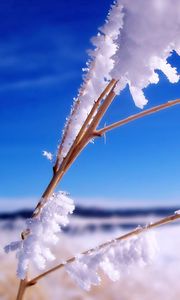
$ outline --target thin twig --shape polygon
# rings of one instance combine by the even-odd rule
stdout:
[[[174,214],[147,225],[142,227],[138,227],[130,232],[124,235],[110,241],[104,243],[100,245],[99,246],[83,252],[82,255],[84,255],[89,254],[113,244],[114,243],[123,240],[125,240],[132,237],[140,234],[151,229],[167,224],[180,219],[180,214]],[[34,278],[27,282],[27,286],[30,286],[35,284],[40,280],[46,276],[57,270],[58,270],[63,267],[70,263],[74,262],[76,259],[76,257],[73,257],[69,259],[64,263],[62,263],[50,269]]]
[[[143,111],[134,115],[132,115],[128,117],[127,118],[114,123],[107,126],[101,129],[94,131],[94,136],[101,136],[108,131],[109,131],[116,128],[126,124],[135,120],[143,117],[154,113],[165,109],[175,105],[180,104],[180,99],[175,99],[177,100],[168,101],[167,103],[159,105]]]

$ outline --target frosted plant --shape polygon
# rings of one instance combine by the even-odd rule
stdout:
[[[102,249],[98,249],[92,253],[82,255],[76,258],[75,262],[68,264],[65,268],[70,275],[80,287],[86,290],[90,290],[91,285],[97,285],[101,282],[99,273],[100,269],[113,281],[117,280],[131,269],[134,267],[143,267],[147,264],[152,263],[156,255],[157,245],[154,233],[152,232],[146,232],[139,236],[135,236],[127,240],[117,241],[112,242],[112,244],[107,246]]]
[[[94,50],[89,51],[91,60],[87,63],[88,67],[84,69],[86,73],[84,76],[84,82],[81,87],[78,95],[74,102],[70,115],[63,131],[62,143],[58,152],[60,164],[67,154],[87,117],[91,110],[94,103],[105,88],[107,82],[113,79],[117,81],[116,87],[114,91],[118,94],[128,85],[133,99],[136,105],[141,108],[148,102],[142,90],[150,84],[157,84],[159,80],[156,70],[162,71],[171,83],[176,83],[180,80],[176,70],[166,61],[174,49],[179,55],[180,47],[179,37],[180,35],[180,4],[179,0],[175,0],[172,5],[172,0],[154,0],[148,1],[138,0],[134,1],[130,0],[117,0],[110,10],[108,17],[104,26],[99,28],[100,32],[92,39],[92,43],[95,47]],[[92,121],[92,117],[88,124]]]
[[[62,159],[66,156],[81,128],[92,108],[95,102],[106,87],[107,83],[111,78],[110,72],[113,70],[115,62],[113,58],[118,48],[116,41],[123,25],[123,18],[124,14],[122,5],[115,3],[112,7],[108,15],[105,25],[100,28],[100,32],[91,40],[95,50],[89,50],[89,54],[90,58],[87,63],[87,67],[82,70],[86,73],[83,75],[84,81],[80,88],[77,98],[74,99],[74,102],[71,110],[71,114],[66,123],[63,132],[63,146],[60,152],[61,155],[59,163],[61,163]],[[92,119],[90,119],[89,122],[90,123]]]
[[[142,233],[156,227],[180,219],[179,211],[170,216],[148,225],[134,230],[114,240],[101,245],[97,248],[85,252],[77,258],[71,258],[64,264],[60,264],[31,279],[27,277],[28,266],[32,261],[39,269],[44,269],[48,261],[55,259],[50,247],[58,241],[58,233],[68,222],[67,215],[73,212],[74,204],[63,192],[53,194],[55,188],[74,161],[89,142],[111,130],[135,120],[180,103],[180,98],[151,108],[99,129],[98,125],[116,96],[127,86],[137,107],[143,108],[147,101],[143,91],[148,85],[158,83],[159,79],[157,70],[162,71],[171,83],[177,83],[179,79],[177,72],[167,61],[173,50],[180,56],[180,1],[162,0],[152,0],[148,1],[140,0],[118,0],[112,5],[104,25],[100,27],[97,36],[92,38],[93,49],[89,51],[89,59],[78,95],[73,104],[70,115],[65,125],[54,165],[52,178],[35,209],[31,219],[26,221],[26,229],[22,234],[22,241],[13,242],[5,248],[6,252],[17,251],[18,267],[17,274],[21,279],[17,297],[17,300],[22,300],[27,287],[34,285],[42,278],[64,266],[74,279],[84,288],[88,290],[92,284],[97,285],[100,281],[99,269],[104,271],[112,280],[117,280],[125,269],[129,269],[135,264],[143,266],[153,259],[156,248],[153,236]],[[42,154],[51,160],[53,156],[45,150]]]
[[[46,267],[46,263],[55,259],[55,257],[52,253],[49,247],[57,243],[59,239],[59,235],[58,234],[61,230],[61,226],[66,226],[69,222],[68,218],[68,214],[72,214],[74,208],[74,204],[72,200],[68,197],[66,193],[62,192],[57,193],[52,195],[49,200],[43,207],[40,215],[34,218],[27,219],[26,223],[27,229],[29,233],[26,238],[20,241],[13,242],[5,247],[5,250],[7,253],[11,251],[17,251],[18,266],[17,271],[17,275],[20,279],[24,279],[26,275],[27,269],[30,262],[31,262],[40,269],[44,269]]]

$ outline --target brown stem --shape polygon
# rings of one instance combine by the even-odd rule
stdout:
[[[114,99],[116,95],[114,91],[114,88],[113,88],[101,106],[101,107],[94,118],[94,119],[91,124],[89,130],[89,132],[93,133],[96,128],[102,119],[105,113],[111,104]],[[116,80],[114,87],[115,87],[115,86],[117,82]]]
[[[111,245],[116,242],[130,238],[133,236],[138,235],[144,232],[157,227],[167,224],[180,219],[180,214],[174,214],[147,225],[142,227],[138,227],[130,232],[124,235],[110,241],[104,243],[99,246],[83,252],[82,255],[89,254],[108,246]],[[69,263],[71,263],[75,261],[77,257],[73,257],[69,259],[64,263],[62,263],[50,269],[36,277],[27,282],[28,287],[29,286],[35,284],[41,279],[55,271],[65,266]]]
[[[27,284],[27,280],[25,279],[23,280],[21,280],[19,286],[18,293],[16,299],[17,300],[22,300],[26,290]],[[29,283],[28,284],[29,286]]]
[[[101,102],[103,98],[111,92],[114,88],[116,84],[116,81],[113,79],[112,79],[100,96],[96,102],[95,103],[84,124],[83,125],[77,137],[76,144],[78,143],[84,134],[85,132],[86,127],[90,124],[90,122],[92,119]]]
[[[114,123],[107,126],[101,129],[95,131],[94,134],[96,136],[101,136],[108,131],[109,131],[116,128],[126,124],[135,120],[143,117],[154,113],[165,109],[175,105],[180,104],[180,99],[175,99],[177,100],[168,101],[167,103],[159,105],[143,111],[134,115],[132,115],[128,117],[127,118]]]

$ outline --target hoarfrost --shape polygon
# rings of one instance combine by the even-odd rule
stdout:
[[[117,38],[123,25],[123,18],[124,14],[122,5],[115,3],[111,8],[106,21],[105,25],[100,28],[100,32],[94,37],[91,40],[95,50],[89,50],[90,59],[87,63],[87,68],[82,69],[86,72],[83,77],[84,81],[80,88],[78,96],[74,100],[70,116],[67,120],[63,132],[63,147],[61,153],[60,162],[61,164],[62,160],[67,154],[74,141],[91,110],[95,102],[103,91],[111,78],[110,72],[111,72],[114,66],[114,62],[113,57],[116,52],[118,47],[116,43]]]
[[[31,262],[40,269],[44,269],[48,261],[51,261],[55,259],[55,257],[49,248],[52,244],[56,244],[58,242],[59,238],[57,234],[61,231],[61,226],[65,226],[69,223],[67,215],[72,213],[74,209],[74,204],[72,200],[63,192],[58,192],[51,197],[44,205],[39,216],[33,218],[27,219],[26,223],[27,229],[30,232],[24,240],[20,241],[13,242],[5,247],[5,252],[17,251],[18,266],[17,271],[17,276],[22,279],[24,279],[26,274],[27,269],[30,262]]]
[[[117,3],[123,5],[125,14],[123,27],[117,41],[119,47],[114,57],[115,64],[111,74],[112,78],[115,78],[119,80],[118,85],[116,89],[117,93],[123,90],[126,85],[129,85],[131,93],[136,105],[141,108],[147,103],[142,90],[152,83],[157,83],[159,80],[155,70],[161,70],[167,77],[170,82],[175,83],[179,81],[179,76],[176,71],[167,61],[173,50],[179,53],[180,20],[180,1],[178,0],[173,1],[169,0],[154,0],[148,1],[138,0],[134,1],[128,0],[118,0]]]
[[[53,157],[53,154],[50,152],[44,151],[43,150],[42,155],[48,159],[48,160],[52,161]]]
[[[163,72],[171,83],[177,83],[179,79],[176,69],[166,62],[168,58],[175,50],[179,56],[180,50],[180,0],[149,0],[151,1],[138,0],[134,1],[130,0],[117,0],[112,6],[107,18],[105,25],[100,28],[97,36],[92,38],[92,42],[94,49],[89,51],[90,59],[87,63],[87,67],[83,69],[86,73],[83,77],[84,81],[74,102],[70,116],[67,120],[63,133],[62,143],[62,147],[59,159],[59,164],[67,154],[94,104],[110,80],[113,79],[119,80],[114,90],[118,94],[128,85],[131,94],[136,106],[143,108],[148,101],[145,96],[143,90],[150,84],[157,84],[159,81],[159,77],[156,71],[159,70]]]
[[[66,265],[65,268],[68,273],[77,284],[82,288],[86,290],[90,290],[91,285],[98,285],[100,282],[100,276],[97,272],[101,270],[113,281],[116,281],[122,276],[136,266],[137,267],[143,267],[153,262],[154,258],[156,257],[157,249],[158,249],[156,241],[154,232],[147,232],[141,234],[137,236],[132,237],[126,240],[114,241],[109,245],[101,249],[97,249],[97,250],[91,253],[82,255],[76,258],[75,262]]]

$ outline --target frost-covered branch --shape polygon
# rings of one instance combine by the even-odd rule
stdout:
[[[59,182],[63,176],[86,145],[92,140],[95,127],[101,120],[106,111],[113,100],[115,96],[114,89],[117,83],[115,80],[111,80],[111,81],[104,90],[99,97],[92,108],[90,113],[87,118],[80,131],[73,143],[66,156],[63,160],[61,164],[58,169],[56,169],[51,180],[49,184],[43,194],[40,201],[37,205],[32,216],[35,217],[40,214],[42,208],[53,192]],[[87,126],[89,119],[97,112],[90,126]]]
[[[92,39],[93,49],[89,52],[90,58],[85,69],[85,76],[77,97],[74,101],[70,114],[63,130],[62,139],[57,151],[57,157],[54,168],[54,175],[48,187],[42,197],[47,199],[63,175],[65,171],[71,165],[70,156],[74,160],[78,153],[74,148],[76,145],[76,139],[80,132],[83,133],[84,129],[92,126],[99,123],[98,114],[100,114],[99,110],[94,110],[94,114],[91,113],[107,84],[113,80],[117,81],[116,87],[113,92],[118,94],[128,85],[132,96],[136,105],[141,108],[147,103],[144,93],[144,88],[153,83],[158,83],[159,77],[156,70],[161,70],[167,77],[170,82],[177,83],[179,79],[176,69],[167,62],[168,57],[175,51],[179,56],[180,50],[179,36],[180,34],[180,20],[178,12],[180,8],[179,0],[175,0],[174,6],[170,0],[166,0],[159,4],[158,1],[149,1],[143,4],[141,0],[134,1],[133,4],[131,0],[117,0],[112,6],[107,17],[104,25],[100,27],[97,36]],[[79,141],[78,150],[80,152],[89,141],[84,138],[84,143]],[[35,214],[40,212],[41,202],[37,207]]]
[[[117,0],[112,6],[107,17],[106,22],[99,30],[97,36],[92,39],[93,49],[89,51],[90,57],[90,61],[88,61],[88,66],[85,70],[86,74],[78,95],[73,104],[71,111],[64,128],[61,143],[58,148],[55,169],[56,170],[68,153],[92,108],[98,97],[102,92],[109,81],[115,79],[118,83],[114,91],[118,95],[128,84],[131,95],[137,107],[143,108],[148,101],[144,94],[144,89],[151,84],[157,84],[159,81],[158,69],[163,72],[171,83],[176,83],[180,80],[176,68],[171,66],[167,60],[174,50],[179,56],[180,50],[179,36],[180,34],[180,20],[178,12],[180,8],[179,0],[175,0],[174,4],[169,0],[165,0],[160,5],[158,1],[148,1],[148,3],[144,3],[140,0],[133,2],[130,0]],[[87,125],[89,126],[93,120],[92,116]]]
[[[72,152],[75,146],[80,140],[85,133],[87,129],[89,124],[98,108],[99,107],[101,102],[105,97],[114,87],[116,81],[112,79],[101,94],[95,102],[90,112],[87,116],[85,121],[81,128],[70,149],[67,156],[66,157],[63,161],[63,166],[65,163],[64,161],[66,161]],[[63,137],[63,138],[59,147],[58,152],[59,153],[57,156],[56,161],[54,165],[54,173],[58,172],[58,170],[61,166],[60,165],[60,154],[62,150],[64,142],[65,137],[67,133],[66,133]],[[80,102],[76,102],[76,107],[78,104]],[[67,132],[67,128],[66,131]]]
[[[180,211],[178,211],[174,213],[174,214],[159,220],[153,223],[151,223],[142,227],[138,227],[132,231],[124,235],[110,241],[104,243],[100,245],[95,248],[90,249],[82,253],[79,257],[96,253],[101,250],[108,247],[112,246],[112,248],[118,244],[118,242],[121,242],[132,238],[148,231],[157,227],[162,226],[175,221],[179,221],[180,219]],[[72,263],[76,261],[77,257],[77,256],[69,259],[64,263],[62,263],[50,269],[36,277],[28,281],[27,285],[30,286],[37,283],[40,280],[51,273],[60,269],[64,267],[67,267],[67,265]]]
[[[110,73],[114,67],[114,61],[113,57],[118,49],[118,46],[116,42],[121,30],[123,26],[123,19],[124,15],[123,11],[123,7],[119,2],[115,2],[112,6],[107,17],[106,22],[99,30],[98,34],[91,40],[94,48],[89,51],[89,59],[87,63],[87,67],[82,70],[86,73],[83,77],[83,82],[80,88],[77,96],[74,100],[71,110],[70,115],[67,119],[65,126],[63,130],[62,139],[61,143],[58,148],[57,155],[57,160],[55,166],[57,168],[69,151],[74,141],[85,121],[96,101],[105,88],[108,82],[112,80],[113,78]],[[93,118],[89,118],[88,126],[90,124]]]
[[[103,129],[99,129],[94,132],[94,136],[101,136],[107,132],[119,127],[126,124],[138,119],[139,119],[148,115],[153,114],[157,112],[165,109],[175,105],[180,104],[180,99],[176,99],[176,100],[169,101],[166,103],[156,106],[153,107],[149,109],[143,111],[134,115],[132,115],[124,119],[114,123],[102,128]]]
[[[34,262],[40,267],[44,267],[47,260],[51,260],[53,256],[47,245],[47,237],[52,235],[52,241],[56,239],[56,233],[59,229],[57,220],[61,219],[60,224],[67,221],[66,214],[59,215],[60,203],[56,200],[63,197],[51,196],[58,183],[80,153],[93,137],[100,136],[107,131],[154,112],[179,103],[178,100],[153,108],[98,130],[97,127],[114,98],[128,85],[131,94],[136,106],[143,108],[147,101],[143,90],[151,84],[156,84],[160,80],[156,70],[162,71],[170,82],[176,83],[180,80],[176,68],[172,67],[167,60],[174,50],[180,56],[180,44],[179,40],[180,32],[180,0],[173,0],[173,6],[171,0],[158,1],[126,0],[117,0],[112,5],[104,25],[100,27],[97,36],[92,39],[93,49],[89,51],[89,59],[81,87],[78,94],[73,103],[70,114],[63,130],[61,143],[58,147],[52,178],[35,210],[31,219],[26,223],[27,228],[22,235],[23,240],[9,245],[6,250],[17,250],[19,259],[18,274],[22,278],[19,289],[17,299],[22,300],[26,287],[33,284],[46,275],[64,266],[62,264],[48,271],[29,281],[27,277],[27,267],[30,261]],[[98,248],[98,252],[112,246],[113,247],[127,239],[132,238],[128,247],[136,249],[136,237],[147,230],[179,219],[179,213],[157,222],[135,230],[113,241],[105,243]],[[91,280],[96,284],[99,280],[96,274],[90,272],[91,278],[85,286],[89,287]],[[87,270],[88,262],[80,258],[78,268],[81,264]],[[107,255],[103,256],[104,261],[110,260],[111,253],[107,251]],[[92,249],[82,255],[92,255],[97,249]],[[67,265],[76,260],[73,258],[67,261]],[[120,246],[117,250],[118,255],[122,254]],[[101,262],[101,267],[105,269],[106,264]],[[44,152],[47,157],[51,158],[50,153]],[[71,270],[75,277],[78,272]],[[142,245],[139,249],[142,255],[143,249]],[[72,212],[72,203],[70,208],[67,212]],[[95,262],[95,269],[100,264]],[[45,234],[49,229],[49,235]],[[108,267],[112,267],[111,262]],[[96,256],[95,261],[98,261]]]

